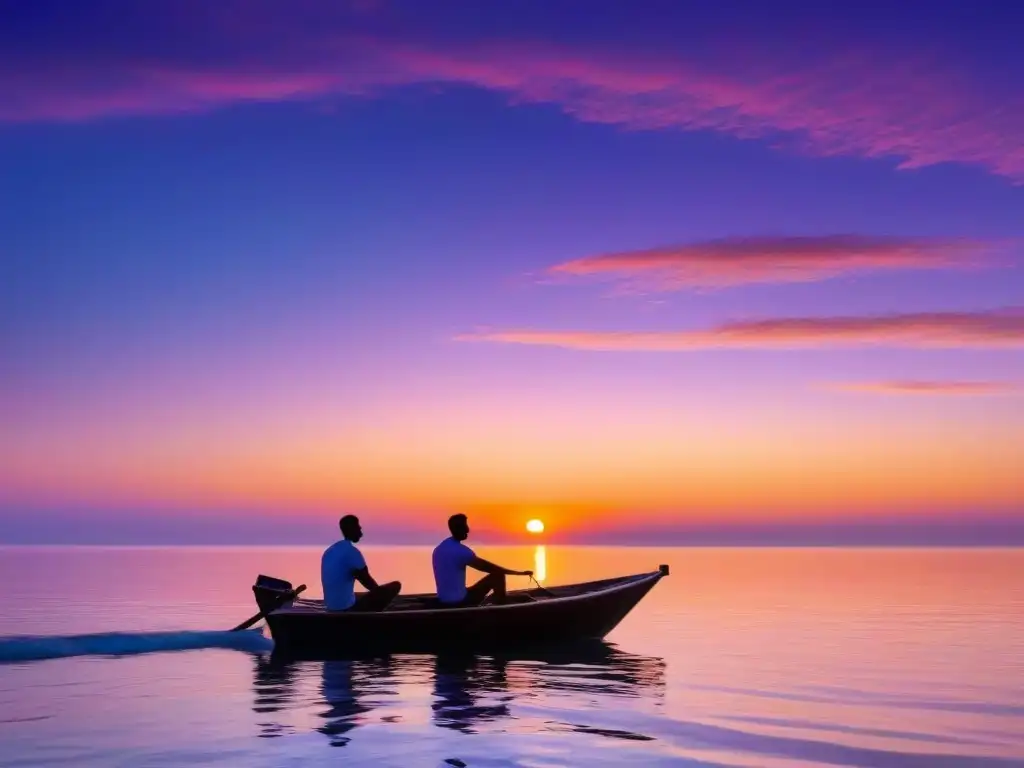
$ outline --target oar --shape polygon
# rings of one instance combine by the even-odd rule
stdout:
[[[246,629],[265,617],[268,614],[288,601],[293,599],[306,589],[306,585],[302,584],[289,592],[282,595],[271,605],[237,626],[231,629],[232,632],[238,631]]]

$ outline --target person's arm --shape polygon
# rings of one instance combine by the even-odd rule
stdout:
[[[358,580],[363,587],[369,591],[376,590],[379,586],[370,574],[364,557],[361,552],[355,550],[357,561],[353,563],[354,567],[352,572],[355,579]]]
[[[532,570],[519,571],[506,568],[486,560],[475,555],[466,565],[480,571],[491,574],[519,575],[532,576],[533,572]]]
[[[361,568],[357,569],[353,572],[354,576],[369,592],[380,587],[370,574],[367,567],[365,565]]]

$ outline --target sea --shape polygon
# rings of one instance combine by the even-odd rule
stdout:
[[[547,586],[650,571],[665,563],[671,571],[596,650],[451,658],[407,655],[290,663],[272,655],[273,643],[260,628],[238,634],[224,631],[256,612],[250,587],[259,573],[309,585],[308,596],[319,596],[319,548],[188,548],[16,547],[0,549],[0,766],[473,766],[876,766],[881,767],[1024,766],[1024,549],[617,548],[551,546],[477,548],[478,554],[514,568],[532,568]],[[432,590],[428,547],[366,547],[362,549],[377,580],[401,579],[407,592]]]

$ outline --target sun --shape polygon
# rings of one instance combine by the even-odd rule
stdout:
[[[545,526],[542,520],[538,519],[531,519],[526,524],[526,529],[529,533],[536,534],[544,533]]]

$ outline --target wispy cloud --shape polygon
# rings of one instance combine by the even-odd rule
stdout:
[[[952,161],[982,166],[1024,184],[1024,100],[1018,92],[990,101],[959,72],[935,61],[920,60],[913,56],[883,61],[884,56],[866,49],[825,56],[814,62],[787,62],[770,54],[755,55],[738,68],[723,48],[721,57],[692,61],[677,56],[637,55],[533,45],[515,47],[436,51],[413,47],[391,53],[409,73],[428,79],[463,83],[509,93],[516,101],[553,104],[579,120],[617,125],[636,130],[713,130],[746,139],[769,139],[815,155],[896,158],[900,168],[917,168]]]
[[[511,344],[560,347],[570,349],[603,351],[689,351],[713,349],[773,348],[778,349],[875,346],[925,348],[1024,347],[1024,312],[1019,307],[987,312],[948,312],[914,313],[859,316],[770,318],[758,320],[729,322],[704,330],[661,331],[513,330],[485,330],[459,336],[457,340]]]
[[[827,384],[826,388],[835,391],[858,394],[883,395],[939,396],[982,396],[1016,394],[1024,392],[1020,384],[1002,381],[923,380],[891,380],[883,381],[849,382]]]
[[[950,269],[983,265],[993,245],[973,240],[870,236],[838,234],[829,236],[733,237],[643,250],[627,251],[590,256],[555,265],[547,271],[550,276],[589,277],[619,281],[632,291],[668,291],[689,288],[719,288],[754,283],[811,282],[859,272]]]
[[[115,115],[159,114],[205,110],[252,101],[312,100],[340,96],[376,96],[395,86],[469,86],[504,94],[511,103],[548,104],[579,120],[638,130],[713,131],[817,155],[894,158],[902,169],[952,162],[974,165],[1024,184],[1024,90],[985,76],[952,55],[922,55],[911,49],[880,48],[872,41],[847,39],[845,49],[828,46],[788,53],[757,39],[660,48],[622,38],[613,46],[593,40],[551,39],[524,27],[504,37],[444,38],[432,27],[401,22],[401,13],[369,14],[309,0],[300,15],[271,4],[258,4],[256,13],[236,4],[147,4],[147,12],[126,18],[117,35],[94,18],[81,20],[86,29],[103,29],[103,35],[59,34],[55,24],[22,35],[14,24],[0,40],[0,121],[78,120]]]

